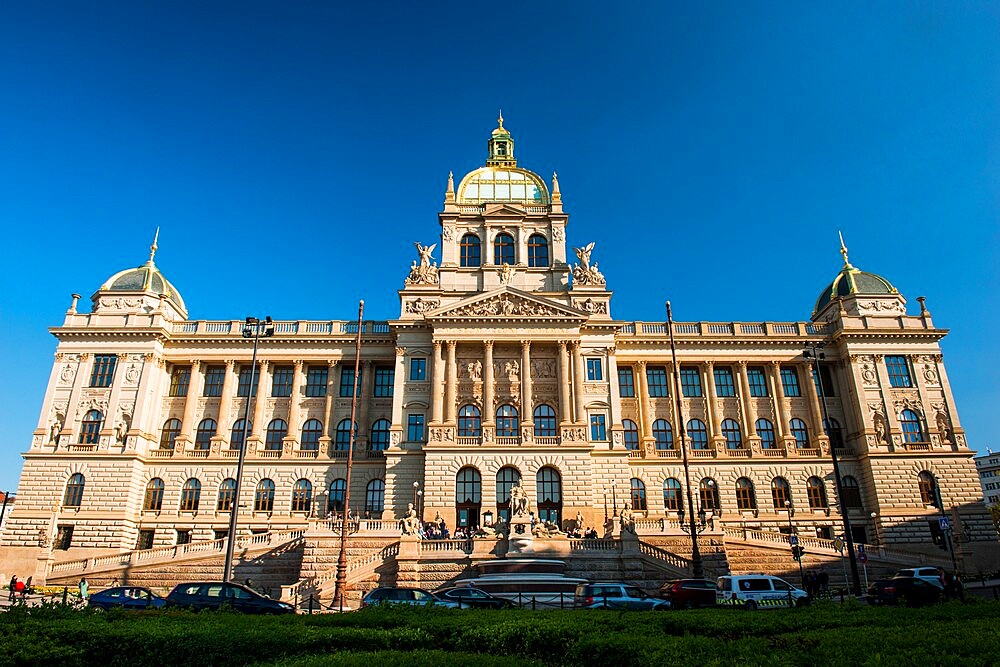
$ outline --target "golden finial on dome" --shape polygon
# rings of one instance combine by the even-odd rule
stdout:
[[[503,127],[503,123],[502,108],[499,109],[498,125],[498,129],[504,129]]]
[[[149,263],[152,264],[154,259],[155,253],[158,247],[157,243],[158,239],[159,227],[157,227],[155,232],[153,241],[150,247],[150,252]]]
[[[838,233],[840,240],[841,247],[840,251],[844,259],[844,264],[845,268],[852,268],[850,263],[848,259],[848,250],[844,242],[842,233],[838,229]]]

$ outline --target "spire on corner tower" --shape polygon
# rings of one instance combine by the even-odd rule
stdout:
[[[454,183],[453,172],[449,171],[446,191],[445,196],[445,202],[454,202],[455,198]]]
[[[552,182],[552,203],[561,202],[561,194],[559,186],[557,173],[553,171]]]
[[[839,230],[838,233],[840,239],[841,247],[840,251],[844,259],[844,268],[853,268],[850,263],[848,259],[848,250],[845,245],[842,233]]]
[[[516,167],[516,161],[514,157],[514,142],[510,133],[503,125],[502,109],[498,118],[498,127],[494,129],[488,144],[489,156],[485,166],[501,166]]]
[[[155,232],[153,241],[150,247],[150,254],[148,262],[149,264],[153,264],[155,254],[158,248],[157,242],[158,240],[159,227],[157,227]]]

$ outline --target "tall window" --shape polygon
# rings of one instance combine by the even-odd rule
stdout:
[[[425,415],[422,413],[410,413],[407,417],[407,440],[410,442],[425,442]]]
[[[603,442],[607,441],[606,417],[603,413],[590,414],[589,420],[590,424],[590,441]]]
[[[328,372],[328,367],[324,366],[309,366],[307,369],[305,391],[305,397],[325,397],[327,394]]]
[[[181,490],[180,511],[196,512],[199,508],[200,502],[201,484],[199,480],[195,478],[189,478],[183,485]]]
[[[309,451],[317,451],[319,448],[319,441],[323,434],[323,423],[316,419],[309,419],[303,425],[301,432],[301,442],[300,446],[302,450]]]
[[[700,376],[698,368],[694,367],[681,367],[680,371],[680,375],[682,394],[685,397],[702,397],[702,390]]]
[[[260,377],[260,373],[258,369],[248,365],[240,368],[238,375],[237,396],[242,397],[256,397]]]
[[[494,264],[499,266],[505,263],[511,265],[515,264],[515,252],[514,239],[510,234],[504,233],[499,233],[494,240]]]
[[[905,443],[913,443],[924,442],[925,439],[922,430],[919,416],[913,411],[905,408],[900,414],[900,425]]]
[[[739,449],[742,447],[741,432],[739,423],[732,419],[728,419],[722,420],[721,427],[722,434],[726,440],[726,445],[728,449]]]
[[[901,355],[891,356],[886,355],[885,360],[890,386],[895,387],[912,387],[912,381],[906,357]]]
[[[388,448],[390,441],[390,422],[386,419],[378,419],[372,424],[369,445],[369,449],[373,451],[382,451]]]
[[[808,448],[810,444],[806,425],[804,421],[797,418],[795,418],[790,421],[790,431],[795,440],[797,449]]]
[[[245,419],[241,418],[233,424],[230,439],[230,449],[234,450],[238,450],[243,447],[245,432],[248,436],[252,431],[252,424]]]
[[[342,513],[344,509],[344,505],[346,494],[346,480],[342,478],[331,480],[328,491],[328,497],[327,508],[329,512],[335,512]]]
[[[460,527],[468,527],[478,525],[478,518],[480,514],[482,481],[480,472],[471,466],[460,469],[456,476],[456,493],[455,497],[456,509],[456,524]]]
[[[470,233],[466,233],[462,238],[460,242],[460,267],[479,267],[481,264],[481,243],[480,239],[477,235]]]
[[[839,449],[845,447],[842,429],[839,423],[836,419],[831,418],[824,421],[824,424],[829,437],[831,446]]]
[[[346,451],[350,448],[351,440],[351,430],[352,428],[350,419],[344,419],[338,423],[335,434],[335,449],[338,451]]]
[[[796,369],[792,368],[781,368],[780,372],[783,394],[787,397],[797,397],[802,396]]]
[[[539,521],[549,521],[557,525],[561,524],[560,518],[562,506],[561,499],[561,477],[556,469],[546,466],[539,470],[536,477],[536,484],[538,517]]]
[[[755,421],[755,428],[761,440],[761,446],[765,449],[776,449],[776,440],[775,431],[773,425],[769,420],[761,418]]]
[[[497,409],[496,416],[496,435],[499,437],[513,437],[519,435],[519,423],[517,409],[510,405],[502,405]]]
[[[692,449],[697,449],[702,450],[708,448],[708,437],[706,424],[698,419],[693,419],[688,422],[687,427],[688,436],[690,440]]]
[[[185,397],[188,391],[191,375],[191,368],[186,366],[184,367],[174,367],[172,370],[169,391],[168,393],[170,397]]]
[[[162,427],[159,445],[161,449],[174,449],[176,439],[180,433],[181,427],[181,420],[176,418],[171,418],[166,421]]]
[[[646,489],[644,484],[640,478],[631,478],[630,482],[631,500],[631,509],[638,511],[647,511]]]
[[[790,488],[788,482],[782,477],[774,477],[771,484],[772,500],[772,504],[775,509],[785,509],[785,501],[791,502]]]
[[[678,511],[682,506],[681,484],[676,478],[669,478],[664,481],[663,492],[665,509],[669,511]]]
[[[668,450],[673,449],[672,429],[668,421],[664,419],[658,419],[653,422],[652,427],[655,449],[660,450]]]
[[[290,366],[276,366],[272,373],[272,397],[290,397],[292,389],[294,373],[294,368]]]
[[[752,481],[746,477],[740,477],[736,483],[736,492],[737,508],[742,511],[751,511],[757,508],[755,489]]]
[[[99,436],[103,422],[103,414],[97,410],[90,410],[85,415],[81,425],[81,429],[78,442],[81,444],[97,444],[99,441]]]
[[[863,509],[863,505],[858,481],[855,477],[848,475],[843,477],[841,485],[842,489],[843,499],[844,506],[849,509]]]
[[[623,419],[624,439],[624,445],[627,450],[639,450],[639,438],[638,427],[635,421],[627,419]]]
[[[301,478],[293,484],[291,512],[309,512],[311,508],[312,494],[313,489],[312,484],[308,479]]]
[[[63,506],[70,508],[79,508],[82,504],[82,499],[85,486],[85,477],[80,473],[74,473],[68,480],[64,495]]]
[[[554,409],[550,406],[546,404],[541,404],[535,408],[533,416],[534,424],[534,434],[538,437],[552,437],[556,436],[556,414]]]
[[[375,379],[373,393],[374,397],[389,397],[393,396],[394,375],[394,367],[376,367],[375,372]]]
[[[528,267],[547,267],[549,263],[548,243],[545,237],[539,234],[532,234],[528,240]]]
[[[918,486],[922,504],[940,509],[940,503],[938,499],[937,484],[933,475],[927,471],[921,471],[918,476]]]
[[[354,369],[353,364],[342,367],[341,371],[339,393],[339,397],[350,397],[354,383]],[[360,396],[362,381],[363,369],[359,368],[357,387],[357,395]]]
[[[603,381],[603,371],[602,360],[599,358],[586,358],[587,380],[590,381]]]
[[[735,397],[735,388],[733,376],[731,369],[727,368],[714,368],[713,373],[716,386],[716,395],[719,397]]]
[[[203,394],[206,397],[221,397],[226,373],[226,366],[211,365],[206,368],[205,379]]]
[[[657,366],[650,366],[646,368],[647,384],[650,398],[669,397],[669,388],[667,375],[665,367]]]
[[[255,492],[254,511],[261,512],[272,512],[273,508],[275,489],[275,485],[273,481],[267,478],[263,478],[257,485]]]
[[[216,435],[217,427],[217,422],[213,419],[207,418],[200,421],[196,430],[195,445],[195,450],[208,450],[211,446],[211,438]]]
[[[217,505],[217,511],[231,511],[236,489],[236,480],[231,478],[227,478],[222,481],[219,487]]]
[[[635,397],[634,376],[634,372],[632,367],[624,366],[618,368],[619,395],[623,398],[628,398]]]
[[[521,477],[519,472],[513,467],[505,466],[498,471],[496,481],[496,494],[497,516],[506,523],[510,518],[510,508],[511,488],[520,481]]]
[[[747,375],[750,392],[751,397],[767,397],[768,393],[766,377],[764,369],[760,367],[749,367],[747,370]]]
[[[811,374],[817,394],[827,397],[832,397],[836,396],[832,374],[829,366],[824,365],[820,367],[820,376],[822,379],[822,387],[814,369],[811,369]]]
[[[699,484],[699,492],[701,508],[707,511],[719,512],[721,509],[720,496],[718,486],[714,480],[710,478],[703,478]]]
[[[418,357],[410,358],[410,381],[422,381],[426,380],[426,370],[427,362],[426,358]]]
[[[808,478],[806,486],[808,502],[811,509],[826,509],[829,507],[824,483],[819,477],[813,476]]]
[[[458,435],[462,438],[478,438],[482,432],[482,422],[479,410],[475,405],[463,405],[458,412]]]
[[[112,385],[117,361],[117,355],[95,355],[90,384],[91,387],[109,387]]]
[[[380,516],[384,509],[384,502],[385,482],[381,479],[374,479],[367,484],[366,491],[365,512],[367,516]]]
[[[162,508],[162,504],[165,485],[162,479],[158,478],[153,478],[147,483],[144,497],[143,506],[143,510],[154,511],[160,511]]]
[[[283,419],[274,419],[268,425],[265,437],[265,450],[278,450],[282,449],[282,441],[287,435],[288,425]]]

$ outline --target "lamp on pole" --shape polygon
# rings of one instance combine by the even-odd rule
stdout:
[[[957,576],[958,572],[958,568],[953,539],[953,527],[950,522],[945,511],[940,486],[940,481],[937,475],[932,474],[932,478],[934,483],[934,490],[936,503],[941,515],[939,522],[939,526],[941,530],[952,561],[953,573]]]
[[[792,517],[793,509],[791,500],[785,499],[784,504],[786,509],[789,529],[789,544],[794,558],[797,560],[800,572],[800,582],[803,590],[806,590],[804,575],[804,569],[802,561],[802,551],[799,549],[798,540],[792,521]]]
[[[274,335],[275,328],[271,317],[267,316],[264,320],[253,317],[247,317],[241,334],[244,338],[253,339],[253,348],[251,366],[251,374],[246,404],[244,414],[242,440],[238,453],[238,460],[234,491],[230,507],[230,517],[224,566],[223,580],[227,582],[231,580],[239,510],[242,479],[246,455],[247,441],[249,432],[251,399],[257,396],[256,386],[258,381],[256,373],[258,345],[261,337],[270,337]]]
[[[420,522],[423,523],[423,490],[419,490],[416,492],[417,500],[417,511]]]
[[[821,344],[810,343],[802,353],[805,359],[811,360],[814,375],[822,410],[822,424],[823,430],[829,441],[839,509],[843,523],[852,579],[852,588],[855,595],[862,595],[862,589],[850,519],[844,498],[843,487],[835,443],[830,439],[830,422],[826,397],[820,369],[820,361],[825,359],[825,353]]]
[[[685,428],[682,414],[681,387],[673,330],[672,314],[670,302],[666,301],[667,326],[669,335],[674,381],[674,389],[676,405],[676,418],[682,455],[682,462],[685,476],[686,492],[689,511],[689,532],[692,544],[692,576],[699,579],[704,577],[703,565],[697,537],[699,531],[696,522],[691,486],[689,464],[685,439]],[[681,516],[681,524],[684,520]]]
[[[881,547],[881,539],[879,531],[879,527],[878,516],[877,512],[872,511],[870,515],[875,533],[876,546]]]

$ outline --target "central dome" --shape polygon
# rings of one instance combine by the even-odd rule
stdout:
[[[543,180],[531,171],[515,167],[504,167],[488,166],[472,171],[463,178],[458,188],[457,195],[458,203],[478,204],[488,202],[508,202],[524,204],[546,205],[550,202],[548,190]]]

